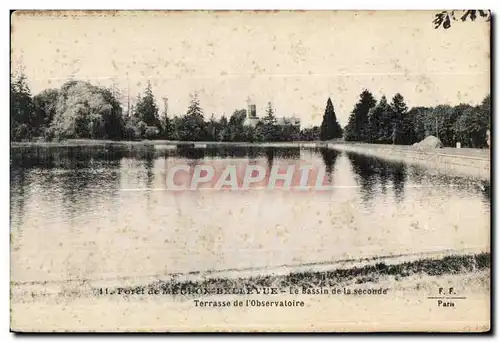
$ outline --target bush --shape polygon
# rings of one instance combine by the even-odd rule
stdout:
[[[149,140],[154,139],[159,135],[159,130],[157,127],[153,126],[147,126],[145,130],[144,137]]]

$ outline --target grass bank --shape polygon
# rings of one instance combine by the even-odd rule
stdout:
[[[225,277],[205,278],[197,281],[161,280],[141,281],[132,287],[123,286],[123,280],[114,279],[109,285],[79,281],[72,284],[66,281],[60,284],[11,284],[11,329],[18,331],[123,331],[145,331],[149,332],[182,331],[364,331],[437,331],[441,332],[460,331],[488,331],[490,327],[491,261],[490,252],[471,255],[453,255],[437,258],[425,258],[391,264],[377,260],[374,264],[357,267],[340,267],[321,272],[311,271],[297,272],[281,275],[252,276],[229,279]],[[207,289],[280,288],[293,287],[298,287],[299,294],[285,293],[274,296],[265,296],[256,292],[242,296],[238,293],[228,294],[169,294],[162,291]],[[197,307],[197,301],[210,301],[304,301],[305,307]],[[443,309],[438,300],[428,297],[438,295],[440,287],[451,288],[466,299],[455,301],[455,307]],[[342,295],[310,294],[302,288],[317,288],[322,286],[342,290]],[[119,294],[115,292],[119,285],[118,281],[122,283],[121,289],[160,290],[158,295],[142,294]],[[95,293],[103,287],[114,293],[104,295]],[[352,289],[353,295],[344,294],[344,289]],[[369,291],[361,294],[355,290]]]
[[[310,271],[296,272],[284,275],[258,275],[247,277],[216,277],[197,280],[178,280],[174,277],[166,281],[161,280],[146,285],[146,291],[155,290],[175,296],[198,296],[199,289],[211,293],[216,293],[217,289],[241,289],[270,288],[287,289],[291,287],[304,287],[309,288],[357,285],[371,283],[376,284],[384,278],[385,282],[388,278],[394,282],[404,282],[408,278],[416,276],[423,277],[429,276],[460,275],[465,275],[481,271],[489,270],[491,266],[491,253],[478,253],[470,255],[451,255],[440,258],[427,258],[395,264],[388,264],[384,262],[357,267],[341,268],[324,271]],[[131,291],[136,287],[130,287]]]

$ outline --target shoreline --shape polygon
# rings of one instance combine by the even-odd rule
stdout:
[[[144,140],[138,141],[116,140],[70,139],[61,141],[25,141],[21,142],[15,141],[10,142],[10,148],[29,147],[74,147],[97,146],[109,145],[124,146],[153,146],[157,147],[166,146],[175,146],[198,147],[195,145],[206,147],[232,146],[249,147],[293,147],[326,148],[335,149],[343,151],[355,152],[361,154],[373,154],[374,151],[390,151],[391,153],[426,154],[431,154],[441,156],[461,157],[479,160],[490,160],[490,149],[460,148],[447,147],[443,148],[415,148],[411,145],[396,145],[335,141],[295,141],[273,142],[241,142],[219,141],[186,141],[164,140]]]
[[[302,141],[280,142],[263,142],[257,143],[245,142],[181,141],[159,140],[127,141],[98,140],[84,139],[73,139],[59,142],[10,142],[10,149],[37,147],[95,147],[104,146],[151,147],[160,150],[164,149],[189,148],[245,147],[256,147],[263,148],[267,147],[282,148],[326,148],[349,153],[353,153],[393,161],[419,165],[440,171],[451,171],[463,175],[490,181],[490,161],[491,153],[490,149],[452,148],[435,148],[421,149],[408,145],[393,145],[357,143],[334,141]]]
[[[435,170],[447,172],[452,172],[484,180],[490,180],[490,149],[467,149],[447,148],[425,149],[414,148],[408,145],[388,145],[366,144],[349,144],[329,143],[328,148],[349,153],[354,153],[370,157],[374,157],[397,162],[405,162],[423,166]]]
[[[146,287],[151,290],[161,290],[173,296],[180,295],[197,295],[196,289],[202,289],[207,290],[211,293],[216,293],[216,289],[238,289],[273,288],[281,289],[292,287],[308,288],[348,286],[353,285],[360,286],[364,284],[378,284],[382,278],[391,278],[395,282],[404,283],[406,278],[414,276],[424,277],[429,276],[434,277],[448,275],[467,274],[489,270],[491,266],[491,254],[485,252],[469,255],[454,254],[438,258],[424,258],[416,260],[396,263],[387,263],[383,261],[375,263],[341,268],[334,268],[327,270],[313,270],[293,272],[286,274],[275,274],[246,276],[233,278],[219,277],[204,277],[197,280],[177,280],[176,278],[149,283]]]
[[[148,146],[181,146],[204,145],[208,147],[229,146],[256,147],[305,147],[328,148],[355,152],[360,153],[368,151],[381,150],[399,153],[420,154],[430,154],[469,158],[481,160],[490,159],[490,149],[462,148],[445,147],[443,148],[417,148],[410,145],[397,145],[336,141],[305,141],[249,142],[213,141],[187,141],[165,140],[143,140],[139,141],[125,140],[105,140],[83,139],[70,139],[58,141],[10,141],[10,148],[25,147],[77,147],[109,145]]]
[[[196,294],[193,289],[200,288],[214,290],[220,288],[258,288],[269,287],[284,288],[292,286],[301,287],[347,286],[351,285],[376,284],[381,280],[390,278],[394,283],[404,283],[407,278],[414,276],[423,277],[430,276],[463,275],[481,271],[491,270],[491,252],[461,253],[456,251],[452,253],[445,253],[430,255],[416,255],[409,257],[400,257],[366,258],[358,260],[349,260],[333,263],[318,264],[313,267],[305,265],[281,270],[271,267],[267,273],[264,269],[250,271],[246,270],[193,272],[139,277],[116,277],[105,279],[74,279],[25,282],[10,281],[13,296],[32,291],[38,295],[37,290],[42,287],[45,296],[66,296],[65,291],[70,288],[71,294],[79,297],[92,296],[91,288],[107,288],[111,290],[118,288],[127,289],[133,289],[140,287],[165,291],[174,297],[181,294],[174,291],[187,291],[192,294]]]
[[[31,142],[11,142],[10,144],[11,148],[26,147],[74,147],[97,146],[109,145],[122,146],[153,146],[157,147],[166,146],[178,146],[195,147],[199,146],[204,147],[234,146],[241,147],[314,147],[327,147],[328,142],[310,141],[299,141],[277,142],[226,142],[222,141],[218,142],[212,141],[185,141],[163,140],[153,140],[131,141],[121,140],[119,141],[109,140],[72,139],[58,142],[49,141]]]

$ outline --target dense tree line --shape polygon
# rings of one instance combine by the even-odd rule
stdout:
[[[130,112],[124,112],[112,90],[82,81],[69,81],[63,84],[60,89],[47,89],[33,97],[26,78],[22,72],[11,81],[11,139],[15,141],[27,140],[96,139],[128,140],[161,139],[188,141],[255,142],[280,141],[310,141],[339,139],[343,137],[347,141],[354,141],[389,144],[412,144],[434,134],[447,146],[454,146],[457,141],[468,147],[486,147],[486,135],[490,127],[490,96],[477,106],[463,104],[453,107],[445,105],[434,107],[416,107],[409,110],[402,96],[397,93],[389,104],[384,95],[378,102],[368,90],[363,91],[349,118],[345,130],[339,125],[331,98],[327,101],[321,125],[301,129],[293,125],[278,125],[274,110],[270,102],[261,121],[254,126],[244,124],[247,114],[245,109],[237,109],[229,117],[223,116],[218,119],[212,114],[207,121],[196,93],[193,95],[185,114],[169,117],[166,112],[160,113],[150,83],[138,97],[136,104]]]
[[[474,106],[467,104],[460,104],[456,106],[440,105],[433,107],[415,107],[408,110],[407,106],[402,95],[397,93],[389,104],[385,95],[377,103],[373,95],[369,91],[364,90],[350,115],[344,137],[346,141],[356,141],[387,144],[402,144],[406,145],[413,144],[422,140],[428,136],[433,135],[440,139],[444,146],[455,146],[458,141],[464,147],[482,148],[487,147],[487,134],[490,129],[490,94],[485,98],[480,105]]]
[[[223,116],[217,120],[213,114],[206,122],[198,97],[194,94],[184,115],[168,117],[166,112],[160,113],[149,82],[144,92],[138,96],[136,105],[129,113],[125,113],[111,90],[103,87],[99,87],[83,81],[68,81],[59,89],[48,89],[33,97],[24,74],[20,73],[11,83],[11,139],[15,141],[27,140],[96,139],[130,140],[153,139],[162,139],[186,141],[217,141],[254,142],[277,141],[320,140],[319,127],[306,128],[302,132],[298,126],[290,125],[278,125],[271,103],[268,104],[265,117],[254,127],[244,124],[247,114],[245,109],[235,110],[230,117]]]

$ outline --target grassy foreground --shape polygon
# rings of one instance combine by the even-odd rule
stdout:
[[[215,293],[216,289],[232,289],[265,288],[272,287],[280,289],[292,287],[335,287],[333,286],[372,283],[376,283],[382,278],[391,277],[397,282],[403,282],[405,278],[413,275],[430,276],[455,275],[465,274],[490,269],[491,263],[491,253],[480,253],[472,255],[453,255],[440,258],[429,258],[389,265],[382,262],[359,267],[343,268],[327,271],[308,271],[292,273],[285,275],[272,275],[228,278],[216,277],[195,281],[189,280],[179,281],[174,278],[167,281],[157,281],[146,286],[147,290],[155,290],[174,295],[191,295],[196,296],[200,294],[197,290],[202,289],[211,293]]]

